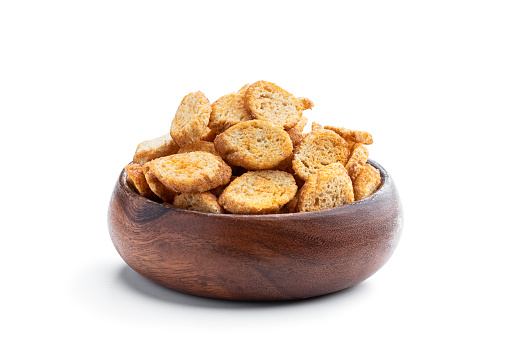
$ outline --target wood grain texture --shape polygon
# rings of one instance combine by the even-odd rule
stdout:
[[[120,175],[111,198],[108,216],[109,231],[117,251],[127,264],[141,275],[162,286],[193,295],[234,300],[285,300],[306,298],[335,292],[357,284],[368,278],[386,263],[398,244],[403,224],[402,209],[396,188],[389,174],[377,163],[368,161],[382,172],[382,186],[375,194],[363,200],[340,207],[323,211],[289,214],[247,216],[243,215],[213,214],[181,210],[154,202],[140,196],[128,186],[124,170]]]

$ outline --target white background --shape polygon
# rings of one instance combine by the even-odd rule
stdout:
[[[241,1],[2,1],[0,5],[1,219],[1,338],[6,339],[102,339],[169,338],[272,339],[279,338],[412,339],[507,338],[507,237],[507,201],[506,118],[508,111],[508,6],[506,1],[285,1]],[[372,132],[375,143],[369,147],[371,158],[381,163],[394,177],[404,206],[405,226],[401,241],[391,260],[372,277],[350,290],[310,300],[285,303],[247,303],[198,298],[163,289],[142,278],[125,265],[110,241],[106,221],[109,199],[119,172],[130,160],[138,143],[167,133],[178,104],[187,93],[200,90],[212,101],[257,80],[273,81],[296,95],[312,98],[316,107],[307,114],[310,120]]]

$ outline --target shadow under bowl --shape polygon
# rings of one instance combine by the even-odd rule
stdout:
[[[386,263],[398,244],[403,225],[402,208],[395,184],[384,168],[374,161],[369,160],[370,164],[380,170],[382,181],[380,188],[372,195],[362,200],[328,210],[301,213],[257,215],[210,214],[179,209],[149,200],[136,193],[127,183],[126,173],[122,171],[115,186],[109,206],[108,219],[110,236],[119,254],[130,267],[146,278],[160,285],[177,291],[200,296],[232,300],[268,301],[300,299],[332,293],[355,285],[367,279]]]

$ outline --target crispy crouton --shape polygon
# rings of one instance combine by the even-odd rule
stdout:
[[[282,128],[267,121],[255,120],[249,120],[235,125],[216,137],[214,144],[217,151],[229,164],[236,165],[251,170],[260,170],[273,168],[285,159],[291,154],[293,148],[290,136]]]
[[[175,191],[168,188],[164,186],[150,170],[149,168],[151,162],[147,162],[142,166],[142,170],[145,177],[146,181],[153,193],[165,202],[172,202],[177,193]]]
[[[209,192],[204,192],[202,193],[182,193],[176,196],[173,202],[173,206],[181,209],[197,211],[211,213],[215,213],[219,214],[224,212],[223,211],[222,207],[218,204],[216,196]]]
[[[381,181],[380,171],[369,164],[365,164],[363,171],[353,180],[353,188],[354,192],[355,200],[358,201],[367,197],[371,195],[380,187]]]
[[[300,119],[302,114],[302,109],[298,100],[292,94],[272,83],[264,81],[258,81],[250,86],[247,90],[245,96],[245,103],[254,119],[267,120],[286,129],[289,129],[296,125]]]
[[[156,159],[150,162],[150,171],[156,176],[159,181],[167,187],[177,192],[205,192],[218,186],[229,182],[231,175],[231,168],[219,157],[207,152],[197,151],[186,153],[173,155]]]
[[[220,196],[218,201],[221,206],[226,210],[236,214],[263,214],[276,213],[287,203],[293,198],[298,188],[292,175],[283,171],[267,170],[261,171],[250,171],[235,179],[223,192]]]
[[[220,98],[212,104],[212,111],[210,116],[209,127],[218,134],[223,132],[232,126],[241,122],[247,121],[253,119],[245,105],[244,96],[245,98],[245,91],[248,86],[248,84],[239,91],[239,92],[226,95]]]
[[[152,199],[156,199],[156,195],[152,191],[149,186],[147,182],[144,174],[142,170],[142,166],[136,163],[131,163],[125,167],[125,170],[128,175],[128,177],[140,195],[147,198]]]
[[[318,169],[330,164],[337,162],[345,165],[349,157],[348,143],[341,137],[337,134],[331,131],[323,129],[318,129],[308,134],[296,148],[294,152],[293,161],[293,168],[296,174],[301,178],[306,180],[312,175],[316,173]]]
[[[369,145],[373,143],[372,135],[369,133],[362,131],[352,130],[345,128],[341,127],[325,126],[325,129],[333,131],[338,134],[343,138],[348,141],[350,140],[355,142],[357,143],[361,143],[365,145]]]
[[[179,147],[176,143],[171,137],[169,133],[160,137],[140,143],[137,148],[135,154],[133,158],[133,162],[142,165],[147,162],[157,158],[171,155],[177,153]]]
[[[304,212],[328,209],[344,205],[354,201],[354,195],[351,180],[344,166],[340,163],[333,163],[318,170],[316,174],[312,175],[307,181],[302,188],[298,203],[298,211]]]
[[[207,131],[211,110],[211,106],[208,100],[202,92],[198,91],[198,92],[191,93],[184,97],[178,109],[172,122],[170,132],[172,137],[179,146],[182,147],[202,139],[202,137],[209,131]]]

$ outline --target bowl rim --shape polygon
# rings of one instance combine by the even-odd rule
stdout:
[[[317,215],[323,215],[324,212],[344,213],[349,212],[351,208],[355,207],[359,208],[368,204],[390,189],[389,187],[392,185],[392,180],[390,175],[382,165],[370,159],[366,162],[380,171],[381,179],[381,183],[378,189],[371,195],[359,201],[355,201],[338,207],[328,209],[309,212],[282,213],[268,214],[225,214],[209,213],[182,209],[156,202],[140,195],[129,186],[127,182],[127,174],[123,168],[118,179],[119,187],[129,198],[143,201],[148,204],[154,205],[160,208],[168,209],[168,211],[174,210],[180,213],[189,214],[194,214],[216,218],[247,219],[251,220],[256,219],[262,220],[268,218],[288,218],[317,217]]]

